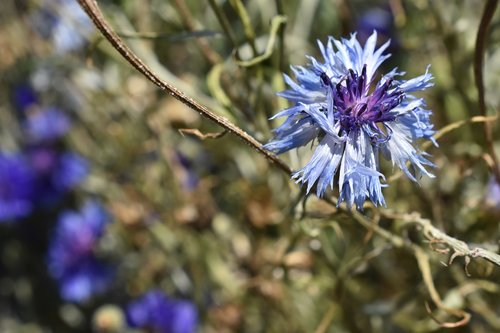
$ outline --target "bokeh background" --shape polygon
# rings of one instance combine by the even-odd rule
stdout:
[[[298,187],[284,173],[233,135],[215,135],[223,130],[158,89],[137,72],[101,37],[75,0],[1,0],[0,13],[0,332],[316,332],[430,332],[447,331],[435,321],[454,322],[461,319],[434,307],[414,255],[356,222],[350,214],[312,196],[305,201]],[[426,146],[436,165],[434,179],[423,178],[418,185],[398,175],[389,164],[383,166],[391,185],[383,190],[390,210],[401,214],[417,212],[451,236],[498,252],[499,244],[500,186],[492,175],[492,161],[485,140],[483,123],[466,121],[480,114],[473,69],[476,36],[485,1],[467,1],[225,0],[196,1],[170,0],[99,0],[108,21],[132,49],[160,76],[218,114],[223,115],[262,142],[269,140],[278,122],[268,118],[288,105],[274,94],[285,89],[282,73],[290,73],[289,64],[306,65],[306,55],[319,56],[316,41],[356,33],[361,42],[377,29],[380,43],[390,39],[392,56],[380,71],[397,67],[411,77],[422,74],[430,63],[435,85],[422,95],[432,111],[436,131],[451,124],[458,125],[438,139],[439,147]],[[446,306],[470,313],[470,321],[453,332],[500,332],[500,268],[480,259],[472,261],[465,272],[463,257],[447,265],[450,254],[428,244],[417,228],[400,228],[398,221],[368,206],[363,213],[388,232],[422,248],[431,259],[432,279]],[[500,14],[495,13],[487,39],[484,68],[487,112],[494,116],[500,104]],[[293,169],[298,168],[310,152],[306,149],[281,156]],[[209,138],[182,129],[197,129]],[[499,135],[495,133],[495,149],[500,148]],[[267,57],[248,63],[262,53]]]

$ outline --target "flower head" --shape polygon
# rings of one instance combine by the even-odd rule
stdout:
[[[29,115],[25,125],[27,134],[31,140],[37,142],[48,141],[52,141],[60,138],[67,133],[70,128],[71,124],[69,117],[61,111],[55,108],[48,108]]]
[[[83,157],[76,153],[68,151],[60,151],[52,145],[38,145],[28,148],[25,153],[31,167],[36,177],[36,187],[37,197],[35,201],[37,205],[48,205],[59,200],[68,192],[84,180],[88,173],[88,163]]]
[[[33,170],[29,166],[29,164],[22,154],[7,154],[0,151],[0,222],[11,221],[27,216],[32,211],[35,187],[34,176]]]
[[[385,6],[373,7],[365,11],[358,17],[355,24],[358,34],[357,38],[361,41],[366,41],[375,29],[382,39],[393,38],[393,42],[395,35],[394,16],[390,6],[386,5]],[[398,43],[396,39],[396,43],[392,43],[388,48],[393,48],[398,46]]]
[[[14,87],[13,96],[13,102],[15,107],[20,111],[25,111],[34,105],[38,104],[38,98],[36,94],[31,85],[26,83],[22,83]]]
[[[83,181],[86,177],[88,173],[88,163],[86,159],[77,153],[71,152],[62,152],[59,156],[57,167],[53,170],[52,183],[55,189],[63,193],[70,190]]]
[[[500,185],[494,176],[491,176],[488,182],[486,187],[486,191],[484,197],[484,201],[485,205],[493,211],[500,211]]]
[[[430,111],[426,110],[424,100],[416,97],[411,93],[431,87],[432,76],[428,72],[412,80],[399,80],[395,78],[404,74],[394,70],[381,77],[377,77],[376,70],[390,55],[383,54],[389,45],[389,41],[376,50],[377,35],[374,31],[362,48],[354,33],[349,39],[336,40],[330,37],[326,46],[318,42],[325,63],[321,63],[311,57],[309,67],[292,67],[297,83],[285,74],[285,81],[291,87],[278,95],[294,102],[293,106],[278,113],[274,117],[286,117],[285,122],[274,131],[274,138],[264,147],[277,153],[282,153],[317,140],[315,150],[309,162],[301,169],[293,174],[292,178],[303,184],[307,183],[307,193],[315,186],[317,195],[322,196],[328,187],[339,186],[339,203],[345,201],[350,208],[354,203],[360,210],[367,197],[376,205],[385,205],[381,180],[385,179],[379,170],[379,152],[397,166],[411,179],[416,181],[420,173],[433,177],[424,167],[433,165],[411,144],[420,138],[432,139],[434,132],[429,121]]]
[[[192,333],[196,331],[197,321],[197,311],[195,307],[191,302],[183,300],[170,299],[160,290],[151,290],[139,299],[129,304],[126,310],[128,320],[130,325],[134,327],[147,327],[156,333]]]
[[[67,0],[43,0],[39,2],[40,10],[34,14],[31,20],[36,32],[40,34],[44,37],[51,37],[55,50],[58,54],[63,54],[77,50],[84,46],[88,37],[93,31],[94,28],[90,19],[75,1]]]
[[[83,207],[80,212],[70,211],[63,212],[60,217],[49,250],[47,260],[50,273],[59,283],[62,297],[70,301],[82,301],[94,294],[104,291],[110,282],[112,271],[94,255],[93,249],[104,232],[104,228],[108,221],[108,216],[101,206],[96,201],[88,201]]]

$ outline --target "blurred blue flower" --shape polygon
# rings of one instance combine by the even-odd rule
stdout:
[[[53,108],[48,108],[32,114],[29,114],[25,124],[26,132],[30,139],[36,142],[46,141],[50,141],[58,139],[65,135],[71,127],[71,122],[68,116],[60,110]]]
[[[58,281],[62,298],[68,301],[82,302],[93,295],[104,291],[109,285],[113,276],[113,269],[98,260],[93,251],[96,244],[104,232],[105,227],[109,220],[108,215],[100,204],[95,201],[87,201],[80,211],[65,211],[60,216],[48,251],[47,262],[50,274]]]
[[[30,106],[38,104],[38,98],[35,92],[29,84],[23,83],[14,87],[13,96],[13,102],[18,111],[23,111],[27,110]]]
[[[163,291],[156,289],[150,291],[137,300],[129,304],[126,309],[127,318],[130,325],[133,327],[149,328],[156,333],[192,333],[196,331],[198,316],[196,308],[193,303],[185,300],[178,300],[168,298]]]
[[[26,154],[36,177],[36,181],[38,197],[37,204],[45,204],[58,199],[83,181],[88,173],[88,162],[80,155],[72,152],[66,151],[61,152],[51,145],[41,145],[28,148]]]
[[[176,168],[177,173],[176,178],[178,178],[183,187],[187,191],[193,191],[199,183],[199,178],[194,167],[193,161],[191,160],[179,150],[176,150],[174,156],[174,161],[179,164],[179,168]],[[204,161],[204,162],[206,166],[206,161]]]
[[[379,172],[379,153],[396,165],[411,179],[416,181],[421,172],[433,178],[424,166],[434,166],[411,144],[420,138],[432,139],[434,132],[429,121],[430,111],[426,110],[423,99],[415,97],[411,93],[431,87],[432,74],[427,73],[410,80],[396,80],[395,77],[403,75],[394,69],[378,79],[374,76],[379,65],[391,55],[383,55],[389,41],[376,50],[377,34],[375,30],[362,48],[354,33],[350,39],[335,40],[331,36],[326,46],[318,42],[325,63],[321,63],[311,56],[309,67],[292,67],[297,83],[285,74],[285,81],[291,88],[278,94],[296,104],[278,113],[274,117],[286,117],[285,122],[274,131],[274,139],[264,146],[275,153],[282,153],[317,140],[317,145],[310,161],[300,170],[294,173],[292,178],[303,184],[307,182],[307,193],[316,185],[316,194],[321,197],[329,186],[339,185],[339,204],[344,200],[350,208],[354,204],[360,210],[367,197],[376,205],[385,205],[381,180],[386,178]]]
[[[0,222],[12,221],[26,216],[31,212],[33,207],[32,202],[34,195],[35,185],[33,172],[23,155],[14,153],[10,154],[0,152]]]
[[[391,11],[389,5],[384,7],[380,7],[372,8],[363,13],[356,21],[356,29],[358,33],[358,39],[362,42],[366,41],[375,29],[380,37],[378,38],[386,39],[393,38],[395,30],[394,27],[394,17]],[[394,42],[388,47],[393,47]]]
[[[70,152],[65,152],[60,154],[58,163],[57,167],[52,174],[52,181],[56,189],[60,191],[66,191],[70,190],[80,183],[84,180],[88,173],[88,164],[87,160],[80,155],[76,153]]]
[[[54,147],[41,145],[42,146],[28,147],[25,152],[28,158],[29,162],[33,169],[36,174],[40,177],[45,177],[52,174],[53,170],[57,168],[59,153]]]
[[[58,140],[67,133],[71,126],[71,122],[68,116],[56,108],[46,108],[34,113],[28,114],[24,127],[27,135],[31,141],[26,150],[26,154],[36,174],[37,178],[38,191],[41,199],[37,201],[44,203],[60,197],[84,180],[88,173],[88,164],[85,158],[76,153],[62,150],[58,146]]]
[[[487,184],[486,188],[485,199],[484,203],[485,201],[486,206],[496,211],[500,211],[500,185],[497,181],[495,177],[496,176],[491,176]]]
[[[94,27],[90,19],[75,0],[58,0],[59,5],[58,20],[55,26],[54,25],[53,36],[54,44],[57,51],[63,53],[76,50],[82,47],[86,42],[87,37],[93,32]]]
[[[77,50],[85,45],[87,37],[92,33],[94,28],[90,19],[80,7],[76,1],[72,0],[42,0],[40,3],[40,10],[32,18],[32,23],[36,31],[43,37],[51,37],[55,51],[59,53],[65,53]]]

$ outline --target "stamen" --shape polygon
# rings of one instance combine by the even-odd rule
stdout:
[[[327,86],[332,86],[331,80],[330,79],[326,73],[325,72],[321,72],[320,77],[324,85],[325,84]]]
[[[335,112],[335,118],[340,120],[341,127],[348,132],[352,129],[368,124],[374,125],[378,123],[395,119],[396,115],[391,114],[391,110],[401,103],[404,98],[404,93],[397,88],[388,93],[392,86],[393,78],[389,78],[382,84],[373,90],[371,94],[368,93],[370,84],[367,80],[366,74],[368,66],[364,65],[359,76],[353,69],[349,69],[348,73],[333,88],[333,83],[326,73],[321,72],[320,76],[321,80],[324,85],[332,88],[333,92],[328,98],[333,98],[332,105]],[[378,142],[381,135],[386,141],[386,135],[378,129],[373,132],[378,132],[377,137]]]

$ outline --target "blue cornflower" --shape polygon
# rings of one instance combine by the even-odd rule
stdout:
[[[110,283],[113,275],[112,269],[97,258],[94,254],[94,248],[104,232],[105,227],[109,220],[108,215],[100,204],[94,201],[87,201],[79,212],[73,211],[65,211],[60,216],[48,251],[47,262],[50,274],[56,279],[59,284],[62,298],[66,300],[79,302],[87,299],[93,295],[104,291]]]
[[[494,211],[500,211],[500,183],[498,183],[495,177],[491,176],[487,184],[484,199],[484,201],[487,207]]]
[[[38,103],[38,98],[36,94],[31,85],[25,83],[21,83],[14,88],[13,93],[13,103],[18,111],[25,111]]]
[[[60,53],[64,53],[77,50],[84,46],[88,37],[89,37],[94,30],[94,27],[90,19],[78,4],[76,1],[68,0],[58,0],[58,10],[56,14],[58,18],[54,25],[52,33],[53,40],[56,51]]]
[[[52,183],[55,189],[63,193],[72,189],[86,178],[89,169],[87,160],[79,154],[68,151],[60,154],[57,167],[53,172],[52,177]]]
[[[21,154],[17,153],[6,153],[0,152],[0,222],[11,221],[27,216],[32,211],[33,205],[32,201],[35,195],[35,179],[33,171],[25,157]]]
[[[45,108],[29,114],[24,124],[24,128],[28,138],[30,139],[30,145],[26,150],[26,154],[33,168],[36,173],[38,190],[41,198],[40,202],[46,202],[59,197],[67,192],[84,180],[88,173],[88,163],[85,158],[74,152],[61,150],[58,144],[59,140],[71,129],[71,122],[68,116],[60,110],[56,108]]]
[[[51,145],[39,145],[28,148],[25,153],[36,177],[37,197],[36,204],[40,205],[49,204],[54,201],[58,200],[69,191],[82,182],[88,174],[88,161],[78,154],[70,151],[60,151]]]
[[[198,316],[196,308],[190,301],[173,299],[167,297],[163,291],[156,289],[148,292],[137,300],[129,304],[126,309],[127,319],[131,327],[149,328],[156,333],[192,333],[196,331]]]
[[[374,31],[362,48],[354,33],[349,39],[336,40],[330,37],[326,46],[318,42],[325,63],[320,63],[311,56],[309,67],[292,67],[297,83],[285,74],[285,81],[291,88],[278,94],[296,104],[272,117],[286,117],[285,122],[274,131],[274,139],[264,147],[277,153],[282,153],[318,140],[311,160],[291,177],[299,183],[307,183],[307,193],[316,185],[316,194],[321,197],[328,187],[333,188],[338,183],[340,204],[344,200],[350,208],[354,203],[360,210],[367,197],[376,205],[385,205],[382,189],[384,177],[379,171],[379,153],[396,165],[411,179],[416,181],[421,172],[433,178],[424,166],[434,166],[411,144],[420,138],[432,139],[434,132],[429,121],[430,111],[426,110],[423,99],[415,97],[411,93],[431,87],[432,74],[427,73],[410,80],[398,80],[394,78],[401,75],[396,69],[377,79],[374,72],[391,55],[383,54],[389,42],[376,49],[377,35]]]
[[[55,51],[60,54],[76,51],[85,45],[87,39],[94,30],[93,24],[90,19],[81,8],[76,1],[70,0],[42,0],[39,2],[40,10],[33,15],[31,19],[36,32],[46,38],[50,37],[53,43]]]
[[[185,190],[190,192],[195,190],[199,182],[199,177],[198,177],[194,166],[195,164],[189,157],[183,154],[180,150],[176,150],[174,156],[174,162],[179,165],[175,170],[177,173],[176,179],[177,177],[179,179],[182,186]],[[206,161],[204,161],[206,166]]]
[[[395,33],[394,20],[394,16],[391,10],[390,6],[384,6],[380,7],[375,7],[371,8],[363,13],[356,21],[357,38],[361,41],[366,41],[375,29],[382,39],[394,38]],[[394,42],[389,47],[394,49]],[[396,45],[397,47],[397,40]]]
[[[37,142],[46,141],[50,141],[58,139],[65,135],[71,127],[71,122],[68,116],[60,110],[53,108],[47,108],[35,113],[29,114],[25,124],[26,132],[31,140]]]

